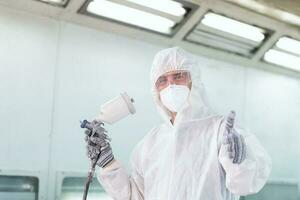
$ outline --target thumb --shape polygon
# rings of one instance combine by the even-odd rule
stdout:
[[[230,142],[229,137],[230,137],[230,133],[231,133],[234,126],[235,116],[235,111],[231,111],[228,115],[225,122],[225,129],[223,135],[223,143],[225,143],[225,144]]]
[[[231,111],[228,116],[226,120],[226,129],[228,133],[230,133],[234,126],[236,113],[234,112],[236,111]]]

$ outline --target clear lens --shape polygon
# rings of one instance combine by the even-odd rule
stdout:
[[[158,78],[155,85],[157,90],[160,91],[165,88],[170,84],[182,85],[186,85],[190,83],[191,81],[190,73],[187,71],[172,71],[174,72],[170,72],[166,73]]]

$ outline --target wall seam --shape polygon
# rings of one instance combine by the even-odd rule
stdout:
[[[244,69],[244,84],[243,82],[244,86],[243,95],[242,106],[243,118],[245,125],[247,129],[249,128],[248,125],[246,118],[246,107],[247,95],[248,79],[248,69],[246,66]]]
[[[52,107],[51,112],[50,131],[49,137],[48,152],[48,169],[47,173],[46,182],[48,186],[45,188],[47,188],[45,192],[45,199],[48,199],[49,191],[51,184],[49,181],[50,181],[51,167],[52,163],[52,149],[53,143],[52,139],[53,139],[54,130],[55,118],[54,120],[55,114],[56,101],[57,81],[58,68],[59,62],[60,46],[62,35],[62,21],[57,21],[58,23],[58,28],[56,46],[56,50],[55,59],[54,70],[53,74],[54,74],[53,80],[52,97]]]

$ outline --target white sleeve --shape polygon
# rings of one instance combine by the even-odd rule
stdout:
[[[229,158],[226,146],[221,144],[221,139],[225,130],[225,119],[219,128],[219,142],[220,146],[219,153],[219,160],[226,174],[226,186],[230,192],[234,194],[241,195],[247,195],[251,194],[256,193],[264,186],[270,174],[272,166],[271,159],[265,150],[255,136],[241,129],[237,128],[236,127],[236,131],[244,137],[246,148],[246,153],[245,160],[240,164],[233,164],[231,159]]]
[[[99,181],[104,188],[107,193],[115,200],[144,200],[144,189],[143,178],[140,167],[139,152],[139,144],[133,152],[131,160],[132,172],[130,176],[127,174],[126,170],[119,161],[116,161],[109,166],[103,169],[100,169],[97,177]]]

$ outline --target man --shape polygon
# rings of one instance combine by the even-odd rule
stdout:
[[[100,182],[110,196],[118,200],[238,200],[240,195],[246,195],[258,192],[265,184],[271,169],[271,160],[263,148],[252,134],[246,132],[234,126],[235,113],[231,112],[227,117],[218,116],[211,111],[206,101],[204,89],[200,79],[199,68],[194,58],[182,49],[175,47],[159,51],[154,59],[151,72],[151,82],[154,99],[158,109],[165,122],[151,130],[135,148],[131,160],[132,172],[129,176],[124,167],[113,156],[109,143],[106,139],[102,146],[104,139],[98,136],[87,138],[88,157],[93,160],[100,152],[100,158],[97,164],[103,168],[98,175]]]

